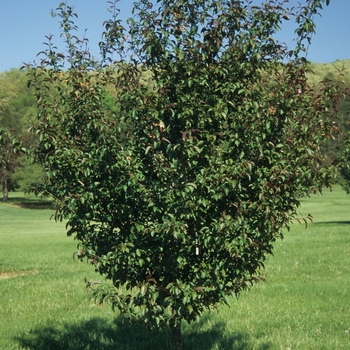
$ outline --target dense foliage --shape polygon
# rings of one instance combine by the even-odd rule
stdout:
[[[177,331],[182,320],[193,321],[205,310],[227,301],[229,295],[235,296],[258,280],[267,254],[272,254],[273,244],[296,216],[300,198],[331,184],[333,175],[330,169],[320,167],[325,158],[320,145],[337,130],[333,119],[340,97],[340,86],[325,80],[316,92],[307,82],[306,45],[314,31],[313,16],[322,10],[323,0],[309,1],[296,12],[296,47],[290,50],[272,38],[282,23],[293,15],[283,2],[268,1],[260,7],[241,1],[222,1],[160,0],[155,3],[142,0],[136,2],[126,31],[118,17],[117,2],[111,2],[112,18],[105,23],[104,41],[100,43],[102,61],[96,61],[75,34],[72,8],[63,3],[57,8],[68,52],[59,52],[50,40],[39,66],[27,66],[30,86],[34,89],[39,111],[37,132],[41,138],[34,154],[45,170],[45,183],[36,190],[52,195],[56,202],[56,219],[67,219],[68,233],[79,241],[77,254],[80,259],[86,258],[108,282],[97,286],[96,293],[102,301],[108,300],[123,313],[152,326],[170,326]],[[114,86],[116,108],[108,108],[105,95]]]

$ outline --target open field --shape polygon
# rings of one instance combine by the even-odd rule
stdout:
[[[294,224],[290,232],[285,232],[285,240],[276,242],[274,257],[269,257],[266,264],[267,283],[261,283],[231,302],[231,307],[222,307],[219,313],[214,312],[205,314],[199,324],[183,325],[185,349],[215,350],[271,350],[318,349],[331,350],[350,349],[350,197],[337,186],[332,193],[326,190],[323,196],[313,196],[303,201],[300,211],[304,217],[310,212],[315,218],[305,231],[305,225]],[[0,203],[0,349],[57,350],[123,350],[170,349],[169,335],[166,331],[151,332],[125,324],[106,306],[96,305],[85,289],[84,277],[93,280],[99,279],[90,266],[72,260],[76,244],[73,239],[65,237],[64,223],[57,223],[49,219],[53,212],[48,204],[26,197],[23,206],[23,199],[11,194],[10,204]]]

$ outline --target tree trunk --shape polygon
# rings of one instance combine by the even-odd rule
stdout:
[[[2,181],[4,182],[2,184],[3,196],[3,201],[6,202],[8,201],[8,184],[6,179]]]
[[[178,325],[173,327],[172,330],[172,350],[183,350],[183,346],[181,330],[181,324]]]

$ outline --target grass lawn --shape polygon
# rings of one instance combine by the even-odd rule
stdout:
[[[267,350],[322,349],[327,350],[350,349],[350,198],[338,186],[331,192],[327,191],[321,196],[314,196],[302,201],[301,217],[311,213],[315,221],[307,227],[295,223],[282,241],[276,242],[274,257],[269,257],[266,263],[267,282],[258,284],[231,302],[231,307],[221,307],[219,312],[206,313],[198,324],[183,325],[185,349],[212,350]],[[10,194],[10,203],[0,203],[0,349],[59,350],[123,350],[170,349],[168,331],[151,332],[125,324],[106,306],[96,305],[85,289],[84,276],[93,281],[99,278],[89,265],[77,262],[72,259],[77,243],[66,237],[64,224],[49,219],[53,213],[47,200],[38,201],[32,197],[22,197],[18,194]]]

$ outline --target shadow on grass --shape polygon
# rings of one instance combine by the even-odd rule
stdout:
[[[315,225],[321,225],[319,224],[326,225],[324,224],[331,225],[349,225],[350,223],[350,221],[326,221],[322,222],[316,222],[312,223]]]
[[[123,323],[120,319],[116,319],[114,323],[107,323],[103,318],[94,318],[81,324],[66,324],[62,327],[47,327],[33,330],[16,338],[21,347],[30,350],[114,350],[164,350],[171,349],[170,340],[170,333],[168,330],[152,331],[148,331],[141,326],[131,325],[128,323]],[[235,332],[231,333],[227,330],[224,323],[216,323],[209,329],[203,329],[203,325],[205,321],[202,321],[189,332],[183,332],[184,348],[194,350],[209,350],[213,349],[228,350],[250,350],[253,346],[248,335],[240,334]],[[267,350],[271,349],[270,344],[266,343],[257,348],[260,350]]]
[[[19,197],[9,198],[7,203],[25,209],[53,209],[53,207],[52,200],[44,197],[22,196],[23,197]]]

